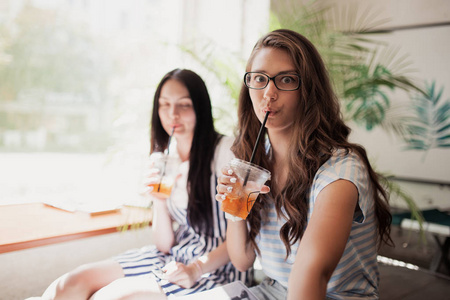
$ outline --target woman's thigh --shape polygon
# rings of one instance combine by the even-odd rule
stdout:
[[[111,260],[105,260],[101,261],[87,264],[81,266],[77,268],[69,274],[73,277],[78,277],[78,281],[82,281],[82,285],[88,285],[95,291],[107,285],[116,280],[124,277],[124,274],[121,265],[115,261]]]
[[[82,265],[63,275],[52,283],[43,294],[43,299],[85,299],[101,288],[109,284],[115,280],[124,277],[124,276],[121,266],[116,262],[112,260],[106,260]]]
[[[122,299],[120,300],[131,299],[135,300],[144,299],[168,299],[165,295],[153,276],[149,274],[150,275],[145,275],[130,277],[126,277],[118,279],[97,291],[89,300],[109,300]]]

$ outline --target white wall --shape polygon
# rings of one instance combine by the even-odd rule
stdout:
[[[353,0],[332,0],[340,7],[351,7],[361,13],[368,9],[369,14],[374,14],[378,20],[387,19],[384,23],[374,29],[393,30],[388,34],[379,35],[378,39],[388,42],[393,48],[397,48],[400,55],[408,55],[412,72],[407,74],[419,82],[436,80],[437,89],[444,86],[442,100],[450,98],[450,1],[444,0],[394,0],[367,0],[363,1]],[[450,149],[433,149],[426,153],[422,151],[402,151],[404,144],[397,138],[380,129],[369,132],[359,128],[353,124],[352,140],[365,146],[371,159],[378,171],[402,177],[409,177],[421,179],[450,182]],[[435,206],[450,209],[450,186],[444,186],[410,183],[406,184],[400,183],[422,208]],[[408,95],[395,93],[393,99],[393,105],[409,100]],[[394,199],[393,204],[403,206],[402,201],[398,202]]]

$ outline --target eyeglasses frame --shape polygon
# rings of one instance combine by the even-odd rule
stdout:
[[[301,85],[301,78],[299,74],[292,73],[281,73],[271,77],[269,75],[259,72],[246,72],[244,75],[244,83],[246,87],[250,89],[261,90],[266,88],[271,80],[273,81],[275,86],[278,90],[285,91],[294,91],[299,89]],[[284,89],[280,89],[277,85],[275,80],[275,76],[276,77],[280,75],[293,75],[297,76],[299,80],[298,87],[295,89],[290,89],[288,90]],[[261,74],[265,76],[269,79],[264,87],[260,88],[256,88],[248,86],[246,80],[246,78],[248,74]]]

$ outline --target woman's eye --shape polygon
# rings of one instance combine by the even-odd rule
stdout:
[[[177,106],[182,109],[187,109],[192,107],[193,106],[192,103],[179,103]]]
[[[265,82],[266,80],[267,79],[263,76],[255,76],[254,80],[257,82],[262,83],[260,82]]]
[[[284,83],[288,84],[291,83],[292,83],[296,80],[293,77],[289,76],[286,76],[282,77],[281,81]]]

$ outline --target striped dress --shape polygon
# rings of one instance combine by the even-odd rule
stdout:
[[[233,141],[230,137],[223,137],[216,148],[214,159],[212,163],[211,190],[213,205],[214,225],[214,236],[207,236],[197,233],[187,223],[187,205],[188,197],[186,187],[189,163],[185,162],[180,165],[180,175],[167,202],[168,208],[173,220],[177,223],[178,227],[175,232],[176,245],[172,247],[169,254],[162,253],[153,245],[148,246],[138,249],[131,250],[113,258],[122,266],[125,276],[150,276],[155,278],[167,295],[186,295],[210,289],[237,280],[241,281],[248,285],[252,280],[253,271],[240,272],[235,269],[231,262],[211,273],[204,274],[198,282],[190,289],[186,289],[153,275],[167,264],[173,261],[189,264],[201,256],[215,249],[224,242],[226,233],[226,220],[223,213],[220,209],[220,203],[215,200],[217,177],[222,167],[226,165],[233,156],[230,148]]]
[[[376,226],[376,221],[374,213],[374,201],[372,195],[372,188],[367,170],[359,157],[354,153],[345,154],[343,150],[334,151],[333,156],[321,166],[315,176],[309,196],[309,204],[308,221],[313,213],[316,198],[325,186],[339,179],[345,179],[351,182],[357,187],[359,195],[358,208],[354,215],[350,236],[348,240],[343,254],[327,286],[327,297],[333,299],[378,299],[378,291],[379,275],[377,263]],[[263,223],[257,242],[261,252],[260,260],[264,273],[269,277],[277,281],[287,288],[289,276],[298,248],[298,243],[291,246],[291,255],[285,261],[286,253],[285,247],[280,238],[279,231],[285,220],[277,218],[275,207],[272,202],[267,222]]]

